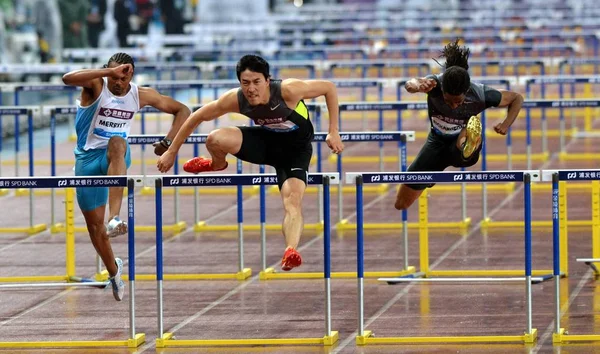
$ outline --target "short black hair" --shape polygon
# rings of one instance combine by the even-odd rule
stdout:
[[[123,52],[119,52],[112,55],[105,66],[106,67],[107,67],[113,62],[119,64],[131,64],[133,69],[135,69],[134,61],[132,57],[128,54]]]
[[[453,95],[460,95],[466,93],[470,87],[470,76],[468,72],[469,67],[468,60],[471,51],[466,47],[461,48],[459,45],[459,38],[454,41],[448,44],[442,50],[440,57],[446,58],[445,62],[443,66],[445,70],[442,79],[442,88],[443,92]]]
[[[241,73],[247,69],[251,70],[249,71],[260,73],[264,75],[265,79],[268,79],[270,76],[269,70],[269,66],[268,62],[261,57],[256,55],[248,54],[250,55],[244,55],[238,62],[236,66],[236,73],[239,82]]]

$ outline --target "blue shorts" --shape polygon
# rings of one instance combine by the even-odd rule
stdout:
[[[108,166],[107,153],[107,149],[92,149],[87,151],[75,153],[75,176],[103,176],[107,175]],[[86,187],[82,188],[76,188],[77,200],[82,211],[90,211],[107,204],[108,198],[108,187]],[[131,164],[130,147],[128,143],[125,158],[125,162],[128,169]]]

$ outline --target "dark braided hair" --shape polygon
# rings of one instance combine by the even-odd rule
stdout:
[[[105,66],[106,68],[112,62],[114,62],[118,64],[131,64],[133,69],[135,69],[134,61],[132,57],[128,54],[123,52],[119,52],[112,55]]]
[[[444,92],[453,95],[460,95],[466,93],[470,87],[470,76],[468,72],[469,67],[468,62],[470,51],[467,47],[460,48],[458,39],[455,41],[448,44],[443,48],[440,57],[446,57],[445,63],[443,66],[445,69],[442,79],[442,88]]]

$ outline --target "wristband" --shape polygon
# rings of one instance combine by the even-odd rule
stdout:
[[[166,138],[163,138],[160,142],[160,144],[164,146],[164,147],[168,149],[172,143],[173,142],[169,139],[165,137]]]

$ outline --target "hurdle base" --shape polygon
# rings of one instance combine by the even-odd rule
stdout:
[[[356,345],[365,345],[367,344],[367,340],[373,335],[373,332],[371,331],[363,331],[363,335],[362,336],[358,335],[356,337]]]
[[[563,343],[563,336],[567,334],[566,330],[564,328],[560,328],[558,333],[553,332],[553,344],[559,343]]]
[[[16,276],[0,277],[0,283],[17,283],[38,282],[46,282],[67,281],[69,278],[65,275],[60,276]]]
[[[524,221],[495,221],[490,219],[486,219],[481,222],[481,229],[486,230],[490,228],[524,228]],[[567,226],[572,227],[592,227],[592,220],[567,220]],[[551,220],[549,221],[538,220],[536,221],[532,221],[531,224],[532,228],[551,228],[553,225]]]
[[[141,333],[137,334],[135,338],[126,340],[88,341],[42,341],[20,342],[0,342],[0,348],[63,348],[86,347],[121,347],[136,348],[145,342],[145,334]]]
[[[29,235],[33,235],[44,231],[48,228],[46,224],[39,224],[29,227],[12,227],[0,228],[0,233],[25,233]]]
[[[208,225],[205,221],[201,221],[196,223],[193,229],[196,232],[206,232],[229,231],[238,231],[238,225]],[[315,223],[313,224],[305,224],[304,227],[305,230],[310,230],[321,231],[325,228],[323,223]],[[261,225],[259,224],[243,224],[243,231],[261,231]],[[266,224],[265,227],[267,231],[281,231],[281,224]]]
[[[458,229],[465,232],[469,227],[471,223],[471,218],[466,218],[465,220],[457,222],[431,222],[427,224],[428,228],[433,229]],[[403,229],[404,225],[403,223],[365,223],[362,229],[369,230],[392,230]],[[356,230],[356,223],[349,223],[347,219],[344,219],[336,224],[336,229],[341,231],[346,230]],[[417,230],[421,227],[418,222],[409,222],[407,224],[408,230],[413,229]]]
[[[515,276],[524,277],[525,274],[524,270],[431,270],[426,273],[425,277],[495,277],[493,276],[502,277],[508,277]],[[532,270],[532,276],[539,277],[548,277],[552,278],[553,270],[543,270]]]
[[[276,272],[274,268],[268,268],[259,273],[259,280],[279,280],[302,279],[324,279],[324,273],[322,272],[282,273]],[[413,266],[409,266],[406,270],[400,271],[384,271],[376,272],[378,271],[364,272],[364,277],[367,278],[392,277],[400,277],[415,273],[417,269]],[[331,278],[346,279],[354,279],[358,276],[356,272],[331,272],[330,276]]]
[[[174,339],[173,333],[166,333],[160,338],[156,339],[156,348],[179,347],[209,346],[213,347],[232,346],[297,346],[310,345],[333,346],[339,339],[339,335],[338,331],[331,331],[331,335],[326,335],[321,338],[296,338],[262,339],[229,339],[185,340],[178,340]]]
[[[145,343],[145,334],[143,333],[137,333],[134,338],[132,338],[128,339],[128,347],[131,348],[136,348]]]
[[[187,223],[183,221],[179,222],[171,225],[164,225],[162,229],[164,233],[165,232],[171,232],[177,234],[182,232],[187,229]],[[137,232],[156,232],[156,226],[148,225],[136,225],[134,229]],[[75,226],[75,232],[88,233],[87,227],[83,226]]]
[[[66,231],[66,225],[63,223],[54,223],[50,228],[50,233],[52,234],[64,232]]]
[[[246,280],[252,276],[252,268],[244,268],[243,270],[236,273],[220,273],[198,274],[163,274],[163,280],[175,280],[179,281],[194,280]],[[156,274],[136,274],[135,281],[156,281]],[[125,281],[129,281],[129,276],[125,274],[121,277]]]
[[[572,342],[596,342],[600,341],[600,335],[588,334],[589,335],[584,334],[580,335],[569,335],[567,331],[562,327],[558,333],[553,333],[553,344],[567,343]]]
[[[509,335],[487,336],[451,336],[429,337],[396,337],[374,338],[372,331],[364,331],[364,336],[356,336],[356,344],[362,346],[370,344],[444,344],[467,343],[508,343],[512,342],[517,343],[523,343],[527,344],[534,343],[537,339],[537,329],[532,329],[532,333],[525,333],[522,335]]]

